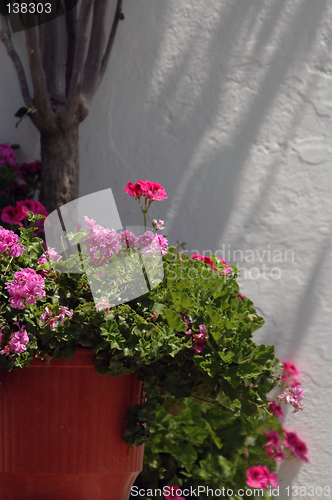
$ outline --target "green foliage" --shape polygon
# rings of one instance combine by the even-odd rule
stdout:
[[[145,446],[144,468],[134,484],[139,488],[144,490],[160,488],[172,484],[176,485],[183,489],[197,488],[199,486],[216,490],[225,488],[234,492],[234,496],[230,496],[225,493],[222,498],[251,498],[246,495],[242,496],[236,495],[239,489],[248,489],[246,482],[246,468],[259,464],[268,466],[270,471],[276,470],[276,463],[271,461],[263,445],[266,439],[261,431],[273,429],[281,433],[281,427],[277,419],[271,415],[256,415],[251,419],[231,411],[225,411],[222,407],[209,404],[197,405],[190,399],[184,399],[185,409],[179,416],[170,415],[164,407],[158,406],[155,420],[151,428],[151,440]],[[210,497],[204,492],[199,495],[200,500]],[[264,498],[270,498],[268,489],[264,494]]]

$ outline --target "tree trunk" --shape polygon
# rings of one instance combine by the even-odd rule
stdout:
[[[53,211],[57,208],[79,197],[79,146],[78,123],[65,130],[58,129],[55,133],[41,133],[41,160],[42,164],[41,177],[41,188],[40,201],[45,206],[49,213]]]

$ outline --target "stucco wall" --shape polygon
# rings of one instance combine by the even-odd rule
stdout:
[[[325,0],[124,0],[125,21],[120,24],[108,72],[95,98],[93,108],[80,129],[81,195],[111,187],[123,222],[137,224],[142,222],[134,201],[122,192],[128,180],[148,179],[161,183],[168,193],[168,200],[152,206],[151,217],[164,219],[171,244],[179,240],[186,242],[188,251],[216,252],[242,269],[241,290],[254,301],[267,324],[254,335],[257,341],[275,345],[277,356],[295,362],[302,373],[306,395],[303,413],[287,414],[285,426],[296,431],[309,447],[310,464],[295,462],[281,466],[280,498],[286,499],[285,486],[332,486],[331,474],[332,342],[331,234],[332,130],[332,3]],[[23,104],[12,65],[0,46],[0,141],[19,142],[22,148],[21,159],[32,161],[38,154],[38,135],[27,119],[15,130],[13,114]],[[19,33],[13,39],[23,40]]]

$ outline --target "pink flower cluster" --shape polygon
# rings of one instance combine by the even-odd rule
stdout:
[[[24,309],[25,305],[24,300],[26,300],[26,304],[36,304],[36,298],[42,298],[46,294],[44,289],[45,285],[43,277],[37,274],[36,271],[30,268],[25,268],[20,271],[17,271],[14,275],[14,282],[6,282],[6,288],[11,296],[10,301],[11,307],[15,308]]]
[[[167,194],[164,188],[160,184],[148,181],[142,181],[140,180],[134,184],[130,180],[126,186],[125,185],[124,191],[132,197],[139,200],[142,196],[153,201],[161,201],[167,198]]]
[[[23,226],[21,221],[28,217],[28,210],[36,214],[43,215],[47,218],[48,213],[45,207],[39,201],[27,200],[22,201],[17,201],[16,207],[10,206],[5,207],[2,212],[1,219],[4,222],[21,226]]]
[[[270,459],[274,460],[275,461],[283,461],[285,457],[285,453],[283,452],[281,448],[280,437],[278,432],[274,430],[270,430],[269,434],[267,431],[263,430],[263,434],[267,435],[267,440],[264,446],[266,449],[269,455]]]
[[[99,311],[105,311],[106,315],[108,313],[111,307],[111,306],[108,300],[104,297],[100,302],[96,304],[96,310]]]
[[[290,448],[291,451],[294,456],[297,457],[306,462],[309,462],[308,454],[306,445],[297,435],[294,431],[287,431],[283,426],[284,435],[285,433],[285,438],[283,444],[286,447]]]
[[[227,267],[221,271],[218,271],[215,267],[214,263],[211,257],[205,256],[200,255],[199,253],[195,253],[189,258],[195,260],[197,259],[209,265],[213,271],[216,271],[222,274],[230,274],[231,270],[226,261],[218,257],[217,258],[221,261],[223,265]]]
[[[146,231],[143,235],[138,238],[138,247],[140,247],[144,255],[148,257],[153,254],[159,252],[163,255],[167,254],[168,243],[167,239],[162,235],[156,234],[151,231]]]
[[[300,381],[297,379],[301,377],[295,365],[294,364],[287,361],[282,361],[284,367],[283,372],[281,378],[284,382],[285,385],[290,385],[294,387],[300,384]]]
[[[284,402],[287,404],[291,404],[294,408],[294,412],[297,412],[298,410],[302,410],[302,400],[304,397],[304,391],[301,386],[300,384],[299,384],[294,387],[286,388],[282,394],[278,396],[279,400]]]
[[[95,221],[85,216],[84,219],[86,225],[90,231],[84,242],[88,247],[87,252],[94,263],[102,266],[106,260],[110,258],[115,254],[119,253],[122,247],[122,239],[121,234],[119,234],[113,229],[105,228],[95,223]],[[97,254],[101,254],[100,258]]]
[[[5,229],[0,225],[0,254],[8,250],[8,256],[13,257],[17,257],[21,256],[24,250],[24,246],[20,244],[17,244],[18,239],[18,235],[12,231]]]
[[[204,324],[199,325],[199,333],[194,333],[191,328],[193,324],[186,319],[186,314],[181,312],[180,313],[188,329],[184,334],[192,336],[193,345],[190,349],[195,349],[195,353],[197,354],[201,354],[204,346],[208,344],[206,340],[207,336],[206,332],[206,328]]]
[[[129,247],[140,248],[145,256],[149,256],[160,251],[163,256],[167,253],[168,243],[167,239],[163,235],[156,234],[151,231],[146,231],[142,236],[137,237],[129,230],[118,233],[113,229],[108,229],[96,224],[94,220],[84,216],[85,222],[90,231],[84,242],[88,247],[87,252],[94,263],[102,267],[105,261],[121,251],[123,241]]]
[[[261,466],[255,466],[248,468],[246,473],[247,477],[247,485],[253,488],[266,489],[269,485],[273,486],[278,487],[278,483],[276,482],[278,478],[277,474],[274,472],[270,472],[266,466],[259,465]]]
[[[267,400],[270,404],[269,411],[273,414],[278,418],[283,419],[285,418],[285,416],[283,412],[280,403],[278,406],[275,401],[267,399],[269,400]]]
[[[201,324],[200,326],[199,324],[199,329],[200,333],[197,334],[193,333],[192,338],[193,338],[193,342],[194,344],[192,348],[195,348],[195,353],[197,354],[201,354],[204,346],[207,345],[206,338],[207,338],[206,329],[205,325]]]
[[[163,230],[165,229],[164,225],[164,221],[162,220],[157,221],[156,219],[153,219],[152,224],[155,230]]]
[[[70,320],[74,312],[71,310],[69,310],[69,308],[65,306],[59,306],[59,311],[61,312],[57,315],[51,311],[50,307],[46,306],[45,309],[44,313],[42,314],[40,318],[43,323],[45,323],[45,327],[48,326],[52,329],[56,328],[58,325],[58,320],[62,319],[61,320],[60,323],[64,323],[67,314]]]
[[[307,462],[309,461],[308,459],[307,448],[304,442],[298,437],[294,431],[287,431],[283,426],[283,430],[285,437],[283,444],[283,448],[289,448],[292,454],[297,457]],[[269,454],[270,459],[277,461],[283,461],[286,455],[285,454],[281,447],[280,437],[278,432],[272,429],[268,434],[264,429],[263,434],[267,435],[267,440],[264,446]]]
[[[29,338],[24,326],[20,326],[18,322],[14,322],[14,325],[18,325],[19,331],[15,333],[12,331],[11,335],[11,339],[4,348],[0,352],[1,355],[5,355],[7,356],[12,352],[16,354],[20,354],[26,350],[26,346],[29,341]],[[0,330],[0,345],[3,341],[3,334],[2,332],[5,327],[4,325]]]
[[[55,248],[48,248],[48,250],[41,255],[37,262],[37,266],[42,265],[49,262],[49,260],[54,261],[58,261],[62,260],[62,256],[58,254]],[[55,279],[57,275],[52,274],[52,270],[43,269],[39,271],[39,273],[44,279],[48,276],[53,279]]]
[[[268,454],[270,459],[276,461],[283,461],[286,457],[286,448],[289,449],[290,454],[307,462],[309,462],[307,448],[304,442],[298,437],[294,431],[288,431],[283,426],[284,438],[283,443],[280,442],[280,437],[278,432],[274,430],[267,431],[263,430],[263,434],[267,437],[264,447]],[[302,409],[301,404],[301,400],[304,396],[304,392],[298,379],[299,373],[294,364],[284,361],[284,369],[282,379],[286,383],[291,384],[278,399],[287,403],[291,404],[295,407],[295,411]],[[258,483],[268,484],[267,478],[269,474],[267,467],[259,466],[257,467],[252,467],[247,470],[247,485],[260,488],[265,488]],[[277,417],[283,419],[284,415],[280,405],[277,405],[275,401],[269,399],[270,406],[269,410]]]
[[[25,181],[28,181],[31,177],[32,176],[37,176],[40,174],[41,168],[41,161],[39,160],[34,161],[36,162],[28,163],[23,163],[14,167],[14,171],[18,177]]]
[[[4,144],[0,144],[0,167],[5,164],[13,166],[17,165],[16,164],[16,160],[17,156],[15,152],[12,148],[10,143],[6,143]]]

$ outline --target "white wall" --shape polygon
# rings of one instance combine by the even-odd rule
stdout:
[[[331,240],[332,184],[332,65],[331,48],[332,3],[323,0],[124,0],[125,21],[120,24],[108,72],[95,98],[92,111],[81,127],[81,195],[111,187],[124,223],[142,223],[134,201],[122,192],[128,180],[148,179],[162,184],[168,193],[168,200],[153,205],[151,217],[165,219],[170,242],[185,241],[189,251],[225,251],[224,258],[242,268],[241,290],[254,301],[267,324],[254,335],[257,341],[275,345],[277,356],[295,362],[302,373],[306,396],[303,413],[288,414],[285,426],[295,430],[309,446],[310,464],[295,462],[281,466],[281,498],[286,500],[285,485],[332,486],[330,472],[332,437],[330,432],[332,401],[332,287]],[[0,141],[20,142],[24,159],[34,160],[38,150],[38,135],[27,120],[15,131],[13,114],[23,104],[11,63],[0,46],[0,94],[6,98],[0,100]]]

